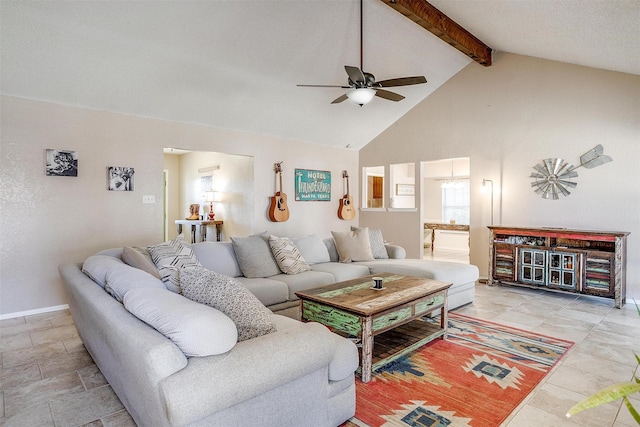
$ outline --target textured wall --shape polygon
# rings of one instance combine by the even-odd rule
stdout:
[[[82,260],[99,250],[125,245],[149,245],[163,240],[162,196],[163,192],[164,147],[175,147],[204,152],[215,152],[251,156],[253,160],[252,194],[246,202],[247,208],[241,213],[222,212],[229,229],[239,234],[267,230],[275,234],[295,236],[313,233],[328,235],[331,230],[343,230],[356,221],[347,222],[337,219],[338,199],[342,196],[341,171],[346,168],[353,177],[357,176],[357,152],[220,129],[143,118],[2,96],[0,178],[0,316],[63,305],[67,302],[56,270],[59,263]],[[293,168],[330,170],[334,180],[331,202],[294,202],[293,197]],[[284,190],[289,196],[291,219],[283,224],[268,221],[267,211],[274,188],[273,163],[284,160],[285,173]],[[47,148],[75,150],[79,157],[79,177],[51,177],[45,175],[45,152]],[[127,166],[135,168],[135,187],[133,192],[107,192],[106,166]],[[155,195],[156,204],[142,204],[142,195]],[[357,188],[357,179],[351,182]]]

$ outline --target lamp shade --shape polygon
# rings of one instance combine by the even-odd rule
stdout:
[[[372,100],[376,93],[375,89],[367,88],[358,88],[350,91],[346,94],[349,99],[357,104],[362,105],[366,104]]]
[[[205,192],[205,201],[208,202],[219,202],[220,200],[220,192],[214,191],[209,191]]]

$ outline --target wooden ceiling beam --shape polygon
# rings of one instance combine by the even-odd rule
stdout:
[[[492,49],[450,18],[436,8],[425,0],[381,0],[381,1],[435,35],[444,41],[462,52],[477,62],[485,66],[490,66],[492,62]]]

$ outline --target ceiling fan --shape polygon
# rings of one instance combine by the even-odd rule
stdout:
[[[360,0],[360,68],[353,66],[344,66],[348,77],[348,85],[296,85],[299,87],[335,87],[351,90],[332,101],[331,104],[337,104],[349,99],[361,106],[371,101],[374,96],[396,102],[400,101],[406,97],[382,88],[405,86],[427,83],[426,77],[422,76],[405,77],[376,81],[374,75],[362,70],[363,66],[363,0]]]

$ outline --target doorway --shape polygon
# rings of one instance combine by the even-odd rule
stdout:
[[[470,158],[464,157],[421,162],[421,167],[423,180],[422,185],[421,209],[424,231],[424,248],[423,255],[424,259],[469,263],[470,188],[469,184],[470,168]]]

